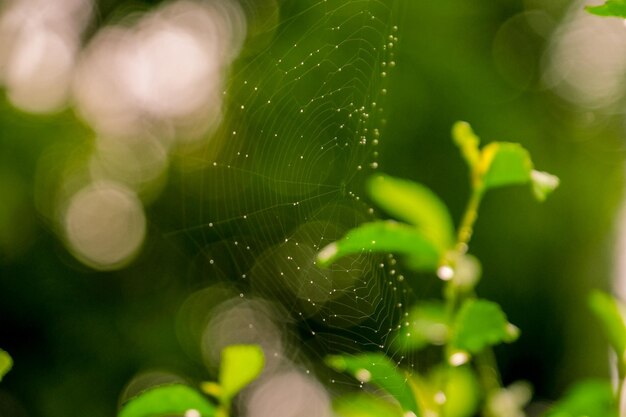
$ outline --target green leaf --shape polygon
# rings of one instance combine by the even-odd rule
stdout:
[[[444,304],[441,301],[435,300],[420,302],[409,311],[408,316],[401,321],[408,323],[408,326],[403,326],[399,335],[393,342],[397,349],[403,352],[420,349],[429,345],[442,345],[446,343],[449,335],[449,328],[446,322],[446,312]]]
[[[441,368],[435,375],[434,382],[434,386],[445,387],[446,400],[443,406],[443,415],[447,417],[471,417],[475,415],[480,403],[481,394],[478,380],[475,374],[469,366],[459,366],[461,367]]]
[[[349,231],[341,240],[331,243],[321,250],[318,255],[318,264],[325,267],[341,257],[366,251],[389,253],[393,252],[409,256],[413,268],[417,270],[432,271],[436,270],[440,256],[440,252],[435,244],[414,227],[392,221],[379,221],[364,224]]]
[[[452,346],[456,349],[474,354],[481,352],[484,348],[504,342],[511,342],[517,339],[519,332],[517,328],[508,322],[506,316],[503,312],[498,304],[484,300],[472,299],[464,302],[456,316],[453,326]]]
[[[453,125],[452,136],[455,143],[459,148],[471,171],[475,171],[480,161],[480,152],[479,148],[480,140],[473,131],[469,123],[461,121],[458,121]]]
[[[626,361],[626,324],[620,310],[620,306],[613,297],[600,291],[593,291],[589,298],[589,305],[592,311],[598,319],[603,327],[605,333],[611,345],[616,352],[618,357],[622,362]]]
[[[355,356],[341,355],[328,356],[325,361],[330,367],[340,372],[348,372],[358,380],[363,383],[371,383],[383,389],[397,400],[404,411],[412,411],[416,416],[420,416],[417,404],[404,374],[388,357],[383,354],[377,353],[367,353]]]
[[[433,383],[432,378],[423,377],[416,373],[408,376],[408,384],[418,404],[418,406],[423,416],[435,415],[439,415],[440,407],[436,400],[436,393],[441,390],[441,386]],[[431,376],[432,372],[428,375]]]
[[[446,206],[433,192],[423,185],[409,181],[384,175],[379,175],[370,179],[368,183],[368,191],[373,200],[390,215],[418,227],[426,237],[430,239],[443,251],[453,246],[455,238],[453,222]]]
[[[573,388],[544,415],[544,417],[617,417],[618,414],[610,382],[602,380],[598,381],[591,380],[576,384]]]
[[[480,141],[466,122],[457,122],[453,128],[453,139],[460,148],[463,156],[470,166],[472,185],[475,191],[482,192],[495,188],[512,185],[531,184],[534,195],[540,201],[544,201],[550,193],[554,191],[559,185],[559,179],[555,176],[544,172],[534,171],[532,160],[528,151],[519,144],[506,142],[493,142],[480,149],[478,147]]]
[[[188,410],[195,410],[199,412],[201,417],[211,417],[215,415],[216,407],[194,389],[188,386],[180,384],[161,386],[153,388],[143,392],[126,403],[118,414],[118,417],[147,417],[184,416]]]
[[[221,387],[221,399],[222,403],[227,403],[243,388],[259,376],[263,369],[264,365],[264,355],[260,346],[256,345],[232,345],[222,349],[219,380]]]
[[[483,148],[481,156],[480,167],[482,182],[485,190],[503,186],[524,184],[530,182],[533,165],[528,151],[520,145],[515,143],[499,142],[493,142]]]
[[[403,417],[403,411],[397,406],[374,396],[365,394],[353,394],[340,397],[333,402],[333,409],[338,416],[345,417]]]
[[[605,4],[598,6],[587,6],[586,9],[589,13],[605,17],[613,17],[626,18],[626,0],[608,0]]]
[[[475,415],[480,403],[481,395],[478,379],[470,366],[449,367],[445,366],[437,366],[429,372],[426,377],[414,374],[409,381],[424,415],[443,415],[447,417],[470,417]]]
[[[10,371],[13,365],[13,361],[10,355],[5,351],[1,349],[0,350],[0,382],[4,376]]]
[[[559,186],[560,182],[559,178],[551,174],[544,172],[533,170],[531,173],[531,180],[533,193],[537,200],[542,202],[546,200],[549,195]]]

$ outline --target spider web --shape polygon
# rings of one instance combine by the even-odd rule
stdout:
[[[388,77],[392,76],[399,32],[395,22],[399,6],[388,0],[332,0],[310,1],[283,1],[275,25],[265,27],[251,51],[245,51],[235,66],[225,93],[226,108],[223,125],[205,149],[190,163],[182,178],[184,227],[172,233],[192,239],[208,282],[225,284],[218,290],[210,288],[208,298],[196,295],[194,303],[214,304],[233,295],[235,300],[271,303],[292,347],[303,357],[318,360],[327,354],[340,352],[383,351],[401,362],[404,358],[395,354],[391,346],[406,312],[410,290],[391,255],[364,254],[341,260],[326,271],[315,266],[316,252],[360,223],[374,219],[375,209],[368,205],[362,191],[364,180],[376,171],[379,141],[384,140],[385,110]],[[260,342],[253,337],[248,341],[236,320],[230,324],[233,340]],[[198,308],[183,305],[183,317]]]

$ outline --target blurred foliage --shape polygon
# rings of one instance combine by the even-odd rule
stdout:
[[[168,415],[183,415],[189,410],[197,410],[203,416],[211,417],[215,415],[215,406],[206,399],[197,391],[190,387],[178,384],[156,387],[142,393],[125,404],[119,414],[120,417],[144,417]]]
[[[607,417],[613,417],[618,416],[618,413],[612,389],[608,381],[601,381],[591,380],[578,383],[569,390],[563,399],[556,403],[550,411],[546,415],[546,417],[567,417],[584,416]]]
[[[355,378],[362,383],[370,383],[381,388],[391,395],[397,401],[404,412],[412,412],[419,415],[420,413],[416,400],[407,383],[407,378],[403,373],[389,358],[382,354],[378,353],[368,353],[355,356],[330,356],[326,358],[326,363],[332,368],[340,372],[348,372]]]
[[[3,350],[0,349],[0,382],[4,376],[5,376],[7,372],[9,372],[12,367],[13,364],[12,359],[8,353]]]
[[[231,401],[243,388],[259,376],[263,368],[264,359],[263,352],[259,346],[253,345],[232,345],[223,349],[219,375],[219,383],[208,382],[202,383],[202,390],[219,401],[218,408],[197,390],[189,386],[180,384],[174,384],[155,386],[141,392],[124,404],[119,414],[120,417],[147,417],[173,415],[188,415],[189,409],[203,417],[226,417],[230,416]]]
[[[504,304],[510,320],[524,331],[517,343],[495,352],[500,356],[505,380],[511,381],[518,377],[533,381],[539,397],[556,398],[561,388],[578,377],[589,375],[601,376],[602,363],[606,351],[595,330],[592,318],[580,305],[592,287],[608,285],[615,223],[614,216],[622,195],[623,173],[623,143],[620,117],[574,106],[544,88],[541,81],[540,63],[559,25],[577,5],[572,2],[518,2],[500,1],[488,4],[477,2],[443,2],[435,4],[408,4],[405,13],[407,25],[415,29],[404,32],[397,59],[400,63],[388,89],[394,92],[386,134],[395,139],[381,150],[380,168],[391,175],[415,179],[438,191],[457,220],[464,207],[467,195],[456,182],[465,169],[461,162],[451,162],[450,156],[454,151],[449,139],[449,127],[454,120],[469,120],[485,140],[504,138],[519,142],[531,150],[538,166],[548,166],[560,177],[562,185],[557,195],[545,205],[537,206],[515,190],[501,190],[483,201],[481,217],[489,222],[477,221],[481,231],[473,237],[474,253],[481,259],[491,259],[484,267],[484,275],[498,278],[481,283],[481,295]],[[523,51],[510,45],[509,63],[518,68],[532,68],[524,85],[498,65],[494,40],[506,23],[513,23],[527,49]],[[534,31],[528,12],[539,13],[551,22],[544,31]],[[427,296],[436,295],[437,288],[425,288],[420,283],[415,290]],[[525,221],[510,222],[511,213],[521,213]],[[499,243],[504,238],[513,245],[508,249]]]

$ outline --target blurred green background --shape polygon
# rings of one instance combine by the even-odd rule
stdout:
[[[219,125],[206,128],[195,138],[176,142],[209,118],[202,106],[190,120],[162,107],[152,107],[126,124],[124,135],[107,123],[129,112],[122,104],[109,120],[94,114],[119,99],[122,89],[98,97],[95,105],[75,91],[50,109],[29,105],[33,92],[26,88],[24,100],[9,69],[12,50],[30,29],[0,22],[0,53],[3,89],[0,107],[0,346],[12,354],[16,365],[0,386],[0,416],[113,416],[125,386],[138,372],[157,369],[196,380],[211,378],[212,369],[184,333],[193,339],[212,314],[210,307],[231,294],[277,301],[280,322],[289,328],[286,355],[315,367],[321,353],[342,350],[371,350],[378,341],[373,324],[354,317],[371,313],[365,306],[344,301],[315,308],[303,283],[284,284],[277,271],[299,271],[303,263],[284,267],[275,259],[292,249],[305,258],[347,229],[372,216],[362,190],[363,179],[375,170],[425,183],[443,197],[458,221],[468,195],[466,168],[449,137],[454,120],[467,120],[484,140],[516,141],[531,151],[537,167],[560,176],[562,186],[546,204],[537,204],[526,190],[507,189],[491,193],[483,204],[471,250],[483,261],[484,276],[477,292],[500,303],[523,335],[515,344],[496,348],[505,381],[530,380],[538,401],[553,401],[575,378],[607,375],[607,349],[585,305],[590,288],[610,288],[619,257],[615,248],[624,177],[623,82],[626,65],[626,32],[620,22],[583,15],[582,3],[567,1],[363,1],[241,0],[247,29],[241,52],[223,60],[223,116]],[[92,157],[101,137],[147,137],[157,153],[139,147],[135,154],[98,154],[122,169],[106,174],[131,190],[145,218],[145,240],[124,262],[93,262],[73,246],[63,219],[69,197],[95,177]],[[365,305],[381,296],[382,330],[399,319],[389,304],[437,296],[441,287],[431,277],[406,275],[401,296],[370,283],[389,278],[389,272],[370,271],[368,261],[356,260],[331,286],[351,292],[350,268],[363,270],[370,281],[360,287]],[[102,0],[96,3],[79,26],[78,49],[90,44],[107,25],[133,26],[152,10],[165,10],[159,2]],[[210,298],[184,310],[189,296],[208,286]],[[308,254],[288,245],[301,241],[314,241]],[[166,77],[195,77],[179,65]],[[339,315],[347,323],[331,327],[324,319]],[[20,2],[4,2],[4,17]],[[146,81],[147,98],[159,77]],[[91,70],[108,71],[105,58]],[[222,97],[222,85],[208,94]],[[82,228],[99,219],[86,216]],[[183,29],[203,22],[182,21]]]

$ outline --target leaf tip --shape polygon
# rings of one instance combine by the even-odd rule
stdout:
[[[541,171],[533,170],[531,173],[532,190],[535,197],[538,201],[542,202],[546,200],[548,196],[558,188],[560,184],[560,180],[557,176]]]
[[[458,121],[453,124],[452,131],[452,136],[454,141],[457,145],[462,146],[470,142],[474,142],[478,145],[478,139],[475,134],[471,126],[468,122],[462,121]]]
[[[222,391],[220,385],[215,382],[207,381],[200,384],[200,388],[202,392],[215,398],[219,398],[222,394]]]
[[[609,17],[626,18],[626,3],[622,0],[607,0],[604,4],[598,5],[589,5],[584,8],[589,13],[598,16],[605,17]]]
[[[203,417],[200,411],[192,408],[185,411],[184,417]]]
[[[338,246],[336,242],[333,242],[324,247],[317,255],[317,259],[320,266],[325,266],[329,264],[334,258],[338,252]]]
[[[469,361],[471,357],[469,353],[463,350],[457,350],[449,356],[448,361],[449,364],[454,367],[457,367],[461,366],[465,364]]]
[[[386,176],[382,174],[378,174],[370,177],[369,176],[368,182],[371,184],[377,182],[382,182],[385,180]]]
[[[259,345],[251,344],[238,344],[236,345],[230,345],[224,348],[221,353],[221,361],[219,374],[220,394],[220,402],[223,404],[228,402],[246,386],[259,377],[265,366],[265,356],[263,350]]]
[[[363,383],[367,383],[371,381],[372,376],[370,371],[364,368],[359,368],[359,369],[355,371],[354,377],[360,382]]]
[[[584,8],[585,11],[591,14],[598,15],[598,13],[599,13],[597,9],[604,7],[602,6],[586,5]]]
[[[452,134],[455,139],[459,139],[466,135],[468,133],[473,133],[472,130],[471,126],[468,122],[464,121],[456,121],[453,125],[452,130]]]
[[[480,153],[479,149],[480,139],[476,135],[468,122],[462,121],[456,121],[452,128],[452,134],[453,140],[458,147],[459,147],[464,158],[472,169],[476,166],[480,158]]]
[[[324,361],[326,365],[335,370],[339,372],[343,372],[347,369],[347,365],[345,360],[346,359],[341,356],[337,355],[330,355],[326,357]]]
[[[506,334],[505,342],[510,343],[515,342],[519,337],[521,333],[520,329],[512,323],[508,323],[506,326],[505,330]]]

